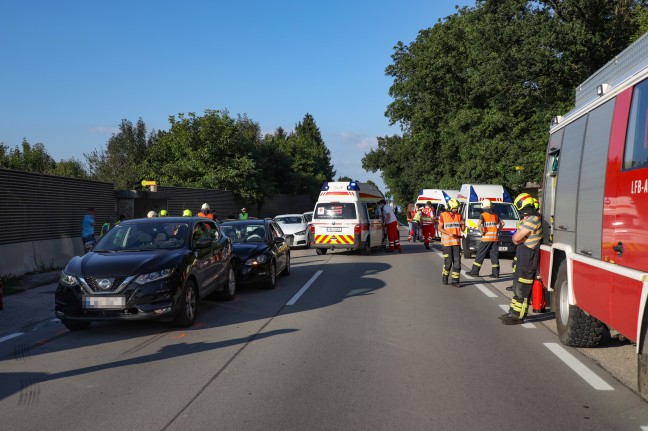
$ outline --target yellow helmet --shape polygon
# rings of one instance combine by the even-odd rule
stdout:
[[[534,198],[533,199],[533,203],[536,210],[540,209],[539,208],[539,203],[538,199]]]
[[[533,206],[534,204],[534,200],[532,196],[527,193],[521,193],[515,198],[514,202],[514,206],[515,206],[517,210],[521,210],[526,207],[530,205]]]
[[[159,216],[162,217],[167,217],[168,215],[168,211],[164,209],[160,211]]]
[[[192,216],[192,211],[188,209],[185,209],[183,212],[183,216],[190,217]]]
[[[459,207],[459,202],[455,199],[450,199],[448,202],[448,206],[450,209],[454,209]]]

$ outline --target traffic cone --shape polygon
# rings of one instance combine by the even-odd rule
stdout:
[[[532,297],[531,302],[532,308],[534,313],[544,313],[546,305],[545,298],[545,293],[543,283],[538,275],[533,283],[532,288]]]

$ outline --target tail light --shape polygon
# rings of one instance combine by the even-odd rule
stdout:
[[[354,228],[354,234],[357,235],[361,234],[362,226],[360,224],[356,224]]]
[[[314,225],[311,224],[310,227],[310,233],[314,235],[315,233],[315,229]]]

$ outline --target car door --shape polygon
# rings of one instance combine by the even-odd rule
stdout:
[[[200,248],[196,245],[200,242],[212,239],[205,221],[197,221],[194,225],[191,241],[196,259],[195,266],[196,275],[198,280],[201,298],[214,291],[216,287],[218,267],[214,246],[215,241],[212,240],[210,247]]]
[[[209,237],[213,239],[212,247],[214,258],[214,270],[217,286],[223,286],[227,281],[227,276],[229,261],[229,256],[231,253],[231,246],[228,246],[229,241],[222,233],[222,232],[216,223],[211,221],[206,221],[205,225]]]
[[[285,239],[282,243],[277,243],[276,240],[278,238],[285,238],[285,236],[279,225],[274,222],[270,222],[267,231],[266,235],[268,236],[267,240],[271,246],[275,253],[277,257],[277,273],[280,273],[285,267],[287,262],[287,258],[289,246]]]
[[[383,242],[383,228],[380,209],[377,203],[366,203],[369,220],[369,231],[370,241],[371,247],[375,247],[380,246]]]

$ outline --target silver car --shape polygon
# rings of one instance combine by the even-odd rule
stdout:
[[[286,236],[291,235],[293,236],[291,247],[303,247],[307,248],[310,247],[310,234],[307,221],[303,214],[285,214],[276,216],[273,220],[280,225],[280,227]]]

